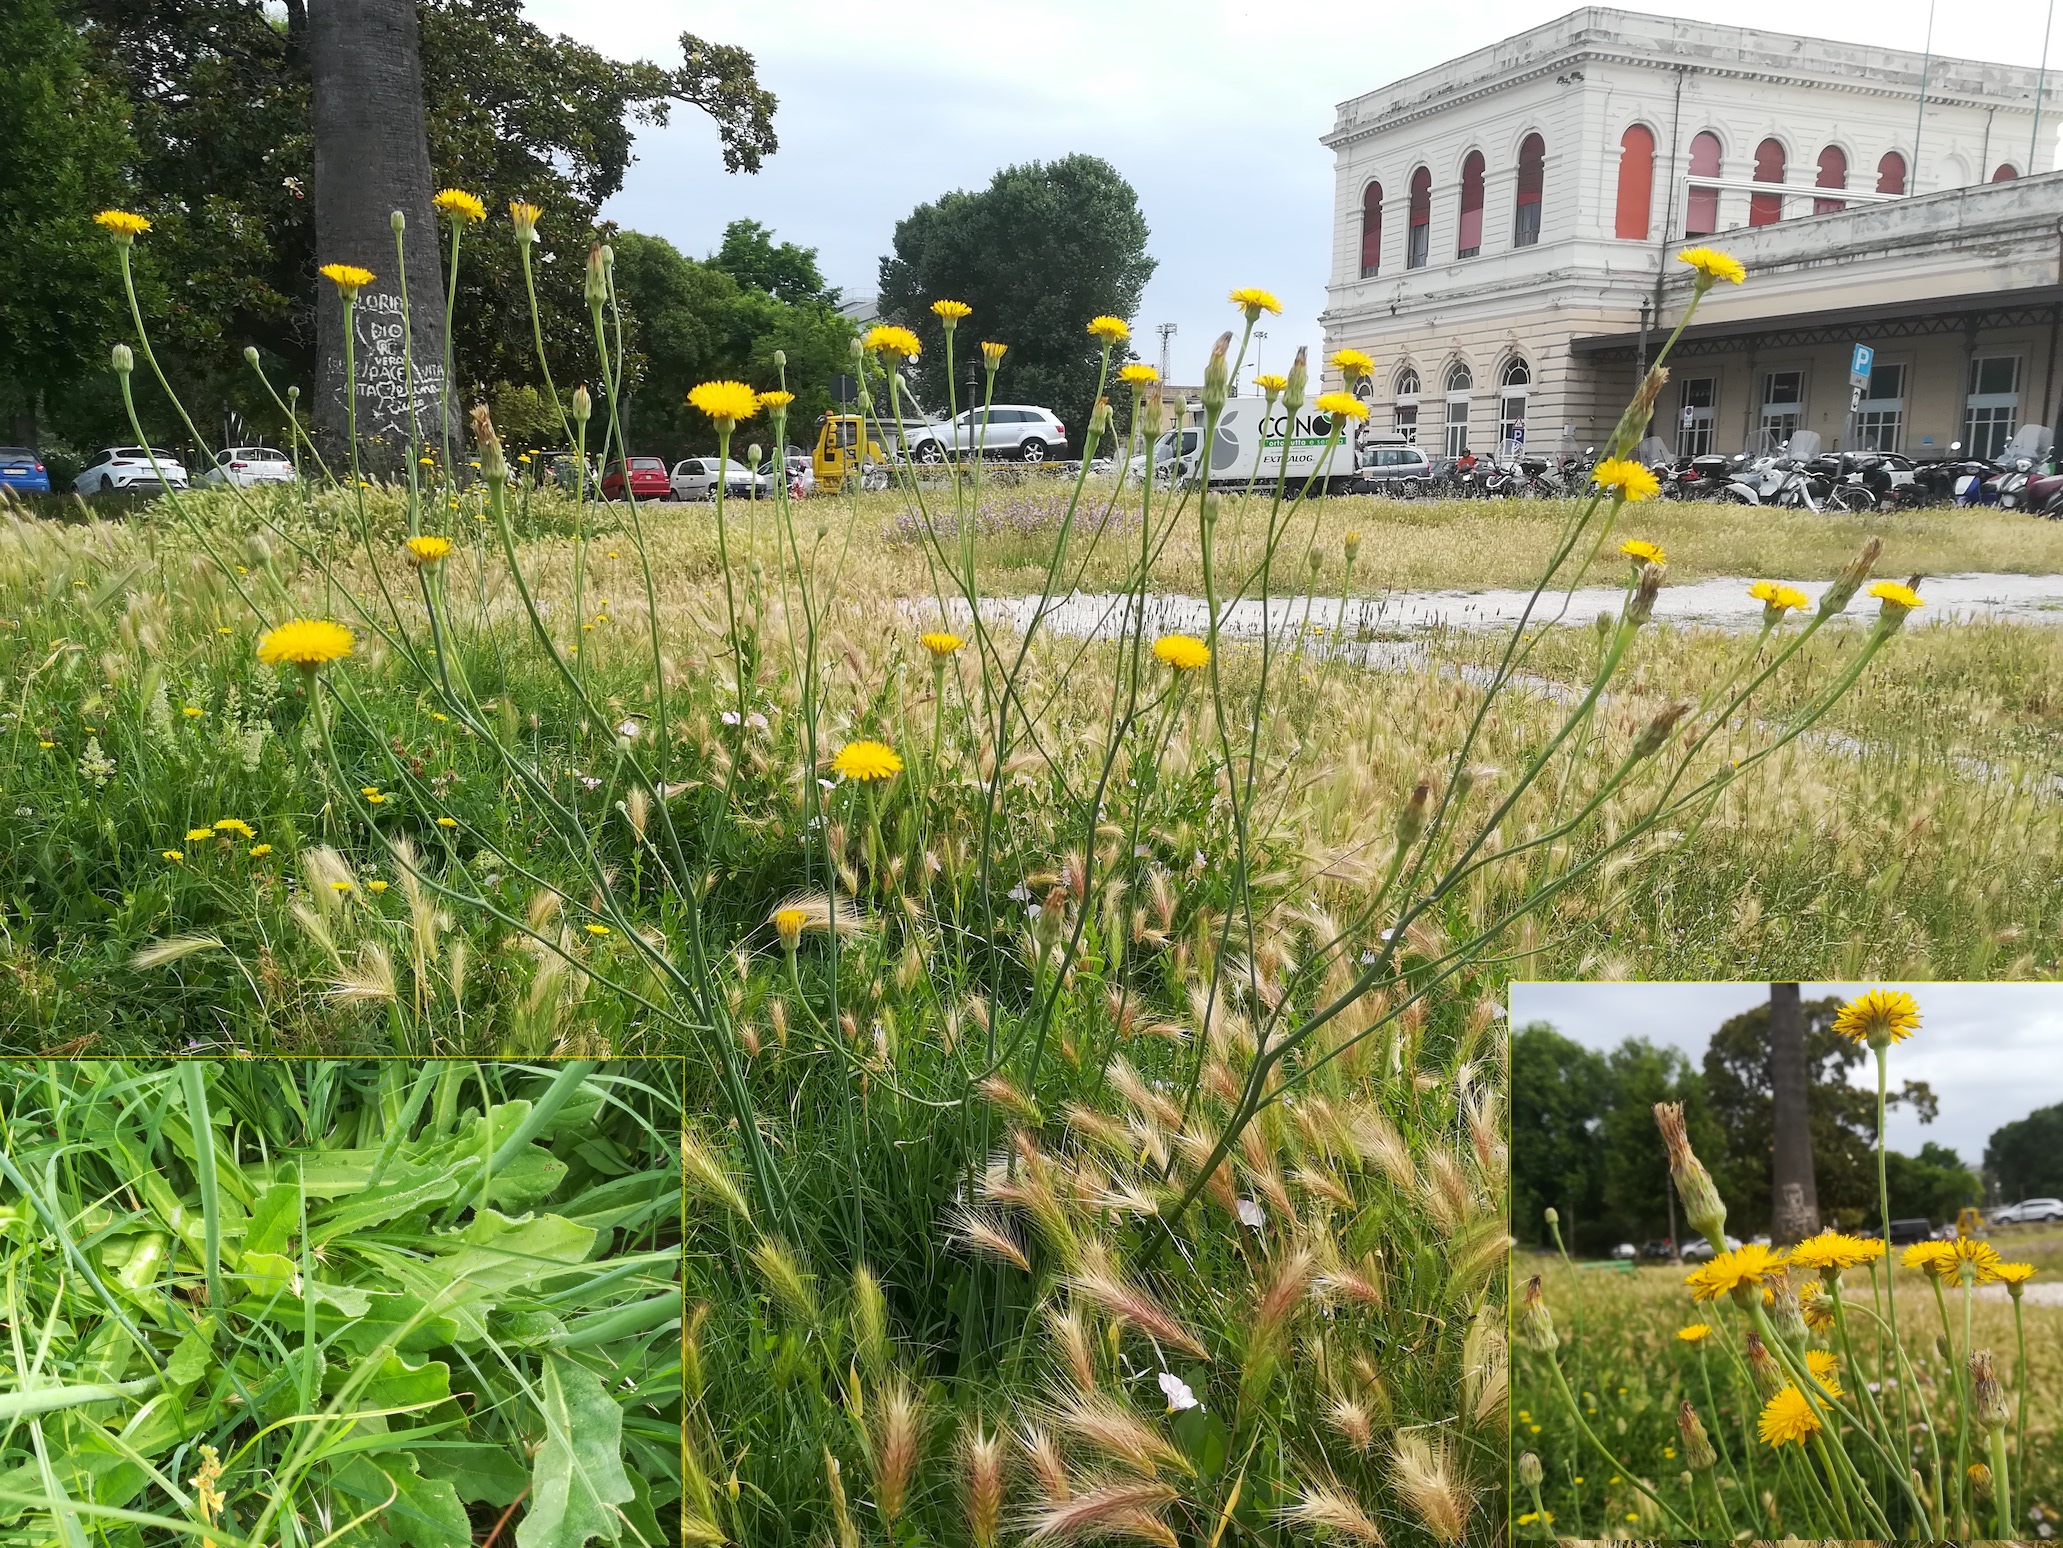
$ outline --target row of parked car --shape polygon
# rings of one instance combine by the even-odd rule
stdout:
[[[2063,1223],[2063,1198],[2037,1197],[1998,1207],[1983,1215],[1967,1209],[1963,1223],[1975,1229],[1986,1225]],[[1929,1219],[1915,1217],[1890,1221],[1890,1245],[1897,1247],[1934,1239],[1953,1239],[1958,1233],[1958,1221],[1951,1221],[1937,1228]],[[1620,1243],[1609,1256],[1616,1260],[1668,1260],[1680,1255],[1668,1239],[1652,1239],[1637,1247],[1632,1243]],[[1710,1243],[1702,1237],[1681,1246],[1680,1259],[1686,1262],[1707,1261],[1715,1254]],[[1727,1249],[1734,1250],[1744,1245],[1739,1238],[1726,1236]],[[1750,1240],[1765,1246],[1772,1244],[1769,1235],[1757,1235]],[[1866,1227],[1857,1233],[1866,1237],[1878,1234]]]
[[[152,494],[189,488],[190,474],[178,455],[156,448],[124,446],[102,449],[73,480],[73,490],[82,495],[119,493]],[[226,447],[201,473],[200,484],[233,484],[246,487],[269,483],[290,483],[297,476],[291,458],[267,446]],[[48,467],[32,448],[0,446],[0,486],[21,493],[51,493]]]

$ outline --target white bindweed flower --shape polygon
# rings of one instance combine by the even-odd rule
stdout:
[[[1239,1218],[1244,1225],[1256,1229],[1264,1228],[1267,1222],[1265,1213],[1254,1200],[1241,1198],[1236,1205]]]
[[[641,733],[641,727],[633,720],[627,719],[617,727],[618,734],[627,740],[634,739]]]
[[[728,726],[736,726],[741,724],[741,718],[735,710],[726,710],[721,713],[722,723]]]
[[[769,722],[762,713],[754,711],[745,718],[747,726],[754,729],[765,730],[769,728]]]
[[[1188,1384],[1171,1373],[1163,1371],[1158,1376],[1158,1385],[1166,1398],[1170,1414],[1200,1407],[1198,1400]]]
[[[1011,900],[1020,902],[1029,903],[1032,898],[1032,894],[1027,884],[1021,883],[1006,894]]]

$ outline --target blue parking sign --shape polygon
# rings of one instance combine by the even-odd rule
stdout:
[[[1859,384],[1866,383],[1871,373],[1874,356],[1873,346],[1857,343],[1853,348],[1850,377]]]

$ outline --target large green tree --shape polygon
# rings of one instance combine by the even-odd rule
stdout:
[[[915,209],[894,228],[893,253],[880,261],[881,314],[916,330],[926,343],[915,381],[927,408],[945,403],[944,338],[929,306],[937,299],[960,299],[974,310],[956,334],[957,374],[963,387],[980,359],[977,342],[990,339],[1010,346],[996,386],[999,399],[1046,406],[1059,414],[1077,447],[1093,402],[1100,345],[1084,331],[1091,318],[1105,314],[1131,320],[1157,262],[1147,254],[1149,231],[1132,188],[1113,166],[1098,157],[1078,153],[1058,160],[1003,168],[983,191],[954,191]]]
[[[2014,1202],[2022,1198],[2063,1196],[2063,1103],[2037,1109],[2024,1118],[2002,1125],[1989,1138],[1983,1160],[1984,1170],[1993,1181],[2003,1202]]]

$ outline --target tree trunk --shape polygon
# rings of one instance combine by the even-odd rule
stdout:
[[[1770,984],[1769,1016],[1770,1060],[1773,1101],[1773,1130],[1771,1236],[1777,1246],[1788,1246],[1817,1233],[1820,1228],[1809,1117],[1807,1072],[1799,985]]]
[[[403,303],[391,219],[398,210],[405,218],[406,279],[416,427],[426,443],[442,441],[440,413],[444,298],[428,151],[415,0],[315,0],[308,5],[306,29],[313,97],[315,223],[318,263],[354,264],[377,277],[359,293],[354,314],[357,425],[361,457],[376,469],[399,470],[412,432],[409,375],[403,344]],[[343,307],[332,284],[319,280],[316,424],[327,455],[348,449]]]

